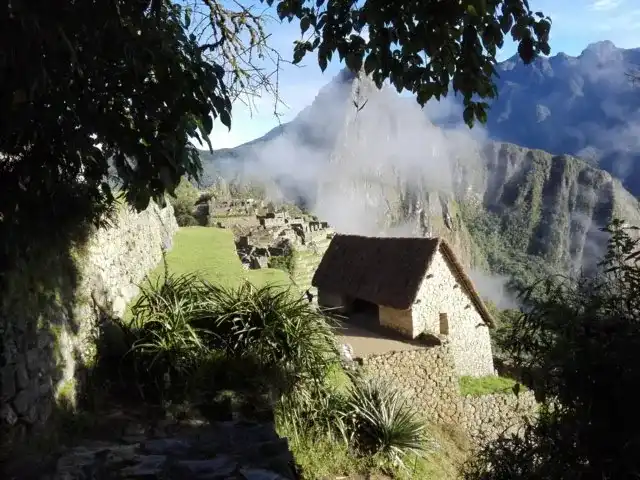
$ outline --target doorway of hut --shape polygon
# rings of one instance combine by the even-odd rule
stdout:
[[[353,298],[351,301],[349,310],[350,312],[349,319],[354,323],[364,327],[375,327],[379,326],[379,308],[377,304],[360,298]]]

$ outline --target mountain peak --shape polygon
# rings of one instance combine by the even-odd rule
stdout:
[[[590,44],[584,49],[582,53],[589,52],[600,54],[607,54],[612,52],[618,49],[612,41],[608,40],[604,40],[602,41],[598,41]]]

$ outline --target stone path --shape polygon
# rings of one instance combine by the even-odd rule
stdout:
[[[232,421],[214,424],[194,434],[162,438],[141,439],[133,442],[112,443],[98,442],[77,447],[64,454],[57,460],[54,474],[42,476],[42,480],[127,479],[178,479],[201,480],[227,479],[250,480],[291,480],[297,478],[293,466],[293,458],[289,450],[287,440],[279,438],[271,425]]]
[[[2,480],[147,480],[157,479],[220,480],[225,479],[248,480],[295,480],[299,478],[287,440],[278,436],[271,420],[250,420],[239,418],[210,421],[192,414],[183,419],[167,418],[152,421],[116,412],[102,416],[100,425],[91,429],[92,436],[76,442],[75,446],[58,451],[48,459],[35,458],[17,463],[9,471],[0,473]]]

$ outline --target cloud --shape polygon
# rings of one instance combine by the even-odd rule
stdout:
[[[517,309],[519,306],[517,299],[509,290],[507,286],[509,281],[508,277],[500,275],[494,275],[478,270],[470,270],[469,275],[481,297],[490,299],[499,309]]]
[[[596,0],[589,6],[592,10],[601,12],[606,11],[614,10],[621,6],[624,0]]]

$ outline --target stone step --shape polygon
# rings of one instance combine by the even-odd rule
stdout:
[[[107,480],[118,480],[138,478],[153,479],[188,479],[193,480],[218,479],[236,479],[255,480],[267,478],[274,480],[295,480],[299,478],[287,440],[278,436],[272,423],[255,423],[244,421],[215,422],[195,433],[163,438],[148,439],[138,442],[105,443],[81,446],[71,449],[59,458],[54,474],[40,477],[52,480],[78,480],[88,478],[99,478]]]

